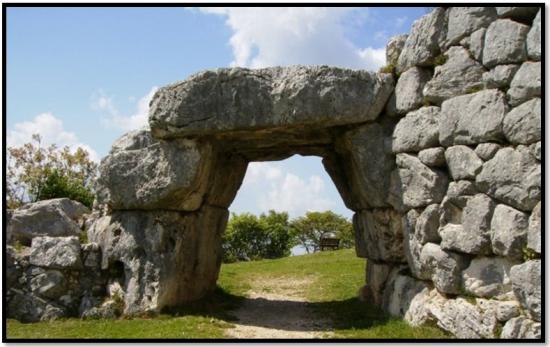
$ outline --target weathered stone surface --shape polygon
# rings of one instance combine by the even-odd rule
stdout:
[[[519,7],[496,7],[498,17],[505,18],[511,18],[521,20],[528,20],[533,18],[538,11],[539,7],[533,7],[521,6]]]
[[[471,58],[467,50],[459,46],[452,46],[445,54],[448,58],[444,64],[435,68],[435,72],[433,77],[424,88],[423,93],[427,101],[439,104],[445,100],[456,96],[464,94],[483,87],[482,76],[485,71],[481,65]]]
[[[487,29],[484,28],[477,30],[471,34],[469,41],[469,50],[477,61],[480,62],[482,61],[482,55],[483,51],[484,39],[486,30]]]
[[[353,220],[354,228],[358,234],[362,236],[362,241],[359,236],[357,248],[358,252],[358,256],[362,256],[377,261],[381,261],[397,263],[403,263],[406,261],[403,249],[403,234],[400,214],[396,211],[391,209],[383,209],[365,210],[355,213]],[[365,249],[365,253],[360,252],[361,249]]]
[[[496,258],[488,257],[478,258],[473,259],[468,267],[462,272],[464,287],[467,293],[480,297],[491,298],[503,294],[512,290],[512,284],[510,280],[510,269],[515,263],[509,259],[497,257]]]
[[[135,148],[139,144],[147,144],[147,141],[142,141],[143,133],[134,133],[134,140],[130,139],[128,134],[118,141],[116,148],[124,148],[121,143],[135,142],[131,150],[123,150],[112,153],[101,161],[96,187],[98,203],[108,205],[113,209],[155,209],[162,208],[172,210],[195,210],[201,205],[203,196],[206,189],[205,184],[201,182],[208,173],[208,167],[210,163],[211,151],[208,146],[198,146],[196,142],[188,140],[154,141],[150,146],[142,148]]]
[[[511,319],[520,315],[520,304],[516,301],[497,301],[497,309],[496,311],[497,319],[502,322],[505,322]]]
[[[492,22],[489,26],[485,35],[485,41],[483,53],[483,65],[490,67],[500,64],[520,63],[524,61],[527,57],[525,41],[529,30],[529,26],[507,19],[503,19]]]
[[[438,233],[440,213],[438,204],[432,204],[425,208],[419,216],[415,228],[415,232],[421,244],[424,244],[428,242],[435,242],[437,243],[441,241],[441,239]]]
[[[227,209],[208,206],[203,206],[198,212],[188,213],[173,211],[115,211],[112,215],[104,216],[95,222],[88,234],[90,241],[100,244],[102,251],[102,269],[112,268],[116,264],[120,268],[121,276],[119,282],[123,290],[125,305],[124,313],[128,314],[161,309],[166,306],[171,306],[197,299],[209,293],[214,289],[221,261],[221,235],[225,227],[228,216]]]
[[[455,253],[443,250],[439,245],[432,243],[426,243],[422,248],[420,259],[423,271],[430,276],[436,288],[441,292],[451,294],[460,294],[462,286],[461,272],[466,267],[467,263],[466,259],[462,256]]]
[[[479,29],[487,26],[496,19],[496,12],[494,7],[450,7],[448,14],[447,45],[452,45],[460,41],[461,39]]]
[[[173,84],[159,89],[151,101],[149,116],[149,124],[154,137],[161,138],[228,133],[245,130],[255,130],[285,127],[289,128],[316,124],[317,128],[321,124],[327,127],[344,124],[358,123],[376,119],[383,108],[393,89],[393,77],[389,74],[373,74],[363,70],[356,71],[324,66],[293,66],[268,68],[255,70],[241,68],[219,69],[195,74],[185,81]]]
[[[64,198],[45,200],[28,204],[20,208],[13,210],[7,229],[8,242],[13,242],[18,241],[25,245],[30,245],[32,238],[39,236],[70,236],[80,234],[79,220],[84,214],[89,213],[89,209],[79,202]]]
[[[7,316],[10,318],[14,318],[24,323],[40,321],[48,305],[47,301],[32,295],[27,294],[19,290],[11,290],[15,293],[8,304],[7,311]]]
[[[493,312],[485,313],[480,308],[464,299],[459,297],[458,299],[444,301],[443,305],[432,305],[430,311],[437,321],[437,325],[443,329],[453,334],[458,338],[464,339],[481,338],[494,338],[497,330],[497,326],[498,322]]]
[[[530,148],[532,153],[536,158],[537,160],[541,161],[542,157],[541,148],[541,143],[540,141],[536,143],[531,145]]]
[[[529,223],[527,237],[527,246],[531,249],[540,254],[541,252],[541,202],[539,202],[533,210],[531,215],[529,219]]]
[[[473,179],[481,170],[483,163],[473,150],[466,146],[462,145],[458,145],[447,148],[445,152],[445,158],[452,178],[456,181],[464,179]]]
[[[405,214],[402,218],[402,222],[404,243],[404,253],[410,269],[415,278],[424,279],[430,279],[430,276],[424,273],[420,260],[420,256],[422,248],[422,245],[416,236],[415,229],[419,214],[416,210],[412,209]]]
[[[392,138],[392,149],[394,153],[409,152],[416,152],[425,148],[439,146],[439,135],[438,130],[440,107],[431,106],[429,107],[423,107],[416,111],[408,113],[406,117],[402,118],[396,126]]]
[[[504,326],[500,337],[503,339],[539,339],[542,337],[541,332],[541,323],[533,321],[522,316],[510,319]]]
[[[452,250],[470,254],[487,254],[491,252],[490,227],[490,223],[492,216],[495,203],[484,194],[477,194],[468,200],[461,214],[461,225],[449,223],[439,229],[439,233],[442,239],[441,247],[446,250]]]
[[[485,192],[490,196],[515,208],[524,211],[531,211],[540,200],[541,194],[541,169],[540,164],[526,146],[519,146],[515,149],[508,147],[499,150],[494,158],[484,163],[482,171],[476,176],[476,185],[480,190]]]
[[[391,174],[395,167],[395,160],[389,145],[394,124],[382,125],[373,123],[365,125],[346,133],[338,139],[336,146],[336,155],[331,157],[327,156],[323,159],[323,164],[335,183],[347,207],[354,210],[383,207],[388,206],[387,199],[389,194]],[[378,165],[371,165],[376,161]]]
[[[498,65],[494,67],[490,70],[486,72],[484,72],[482,78],[486,88],[507,88],[510,84],[512,80],[520,65],[516,64],[509,64],[507,65]]]
[[[447,189],[448,177],[442,172],[428,167],[421,163],[417,157],[407,154],[401,153],[396,156],[396,162],[398,169],[393,171],[391,176],[390,195],[387,201],[398,210],[402,211],[406,209],[422,207],[435,203],[439,203],[443,198]]]
[[[78,238],[74,236],[70,237],[52,237],[45,236],[41,237],[35,237],[32,241],[30,257],[30,264],[43,267],[58,269],[78,269],[82,267],[82,264],[80,254],[80,243]]]
[[[515,294],[521,304],[528,312],[531,318],[537,321],[541,321],[541,312],[542,308],[541,303],[541,259],[530,260],[522,264],[513,266],[510,271],[510,276]]]
[[[475,151],[476,155],[480,158],[485,161],[492,159],[494,156],[498,151],[498,150],[502,148],[499,144],[493,143],[483,143],[476,146]]]
[[[393,316],[402,317],[406,315],[409,308],[414,297],[427,288],[424,282],[420,281],[396,271],[394,271],[388,280],[384,294],[384,304],[383,306],[388,313]]]
[[[428,66],[432,64],[434,59],[440,52],[440,46],[446,36],[446,10],[441,8],[436,8],[430,13],[422,17],[414,22],[410,33],[406,41],[397,63],[397,72],[400,73],[404,71],[409,67],[414,66]]]
[[[422,150],[418,153],[418,157],[420,161],[424,164],[428,166],[435,167],[440,167],[444,166],[446,162],[445,159],[445,149],[442,147],[437,147],[435,148],[430,148]]]
[[[513,80],[511,82],[510,87],[507,93],[509,99],[509,103],[514,107],[531,98],[541,96],[541,62],[524,62],[514,76]]]
[[[407,34],[403,34],[392,37],[389,41],[386,46],[386,64],[395,66],[396,65],[402,50],[404,46],[408,36]]]
[[[460,96],[447,100],[442,104],[440,117],[439,136],[440,143],[444,146],[450,146],[454,144],[474,144],[495,141],[499,141],[503,138],[502,125],[503,120],[508,108],[505,96],[503,93],[495,89],[485,90],[472,94]]]
[[[54,299],[62,296],[65,291],[66,287],[66,282],[65,278],[61,272],[56,270],[49,270],[32,278],[30,283],[30,287],[33,292],[37,295],[46,298]]]
[[[150,131],[149,126],[145,126],[145,127],[135,130],[129,132],[123,135],[114,141],[111,147],[110,154],[122,151],[139,150],[148,147],[157,142],[151,135]]]
[[[373,260],[367,261],[366,272],[366,301],[378,306],[382,306],[384,298],[383,299],[385,286],[388,279],[392,273],[395,265],[388,263],[378,263]]]
[[[521,260],[523,256],[523,250],[527,241],[528,215],[524,213],[503,204],[498,204],[494,211],[491,223],[491,231],[492,249],[495,254]]]
[[[464,180],[459,181],[450,183],[447,192],[446,197],[453,201],[462,197],[467,196],[476,195],[477,191],[474,184],[470,181]]]
[[[400,75],[396,85],[394,93],[390,99],[387,107],[391,109],[390,113],[395,114],[403,114],[416,109],[422,105],[423,101],[423,96],[422,92],[425,84],[431,79],[432,75],[431,71],[429,69],[417,67],[411,67]]]
[[[539,8],[537,15],[533,21],[532,26],[527,36],[527,51],[529,59],[539,61],[541,58],[541,11]]]

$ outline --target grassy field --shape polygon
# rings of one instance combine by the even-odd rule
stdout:
[[[218,283],[219,287],[216,293],[206,300],[147,319],[91,320],[69,319],[60,321],[23,324],[13,320],[7,322],[7,338],[224,338],[226,329],[231,329],[234,318],[230,313],[244,298],[246,292],[259,285],[264,293],[277,289],[264,284],[262,280],[267,278],[284,283],[297,279],[309,278],[308,286],[299,289],[315,312],[320,317],[330,317],[334,323],[331,337],[337,338],[450,338],[444,332],[435,327],[412,328],[401,320],[387,317],[375,308],[361,302],[356,298],[358,289],[363,285],[365,264],[363,259],[357,258],[352,250],[341,250],[272,260],[267,260],[223,265]]]

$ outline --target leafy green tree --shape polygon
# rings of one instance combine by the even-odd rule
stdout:
[[[266,258],[277,258],[290,255],[290,250],[293,238],[290,232],[288,217],[288,213],[278,213],[274,211],[269,211],[268,214],[263,214],[258,217],[250,213],[236,214],[232,214],[224,235],[222,244],[224,255],[224,262],[233,262],[243,260],[254,260]]]
[[[40,134],[34,134],[31,142],[18,147],[9,147],[7,162],[7,202],[9,208],[16,208],[24,203],[53,198],[66,197],[77,200],[90,207],[93,201],[92,187],[97,173],[97,164],[91,160],[87,151],[79,147],[73,152],[66,146],[60,150],[53,144],[47,147],[42,147]]]
[[[291,227],[297,243],[305,248],[307,253],[316,252],[320,250],[320,240],[324,233],[333,233],[342,240],[340,246],[346,248],[353,247],[354,243],[353,230],[352,224],[346,218],[331,211],[323,212],[307,212],[305,216],[299,217],[291,221]]]

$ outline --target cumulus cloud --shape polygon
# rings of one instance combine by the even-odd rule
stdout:
[[[226,17],[226,23],[233,32],[229,42],[232,48],[234,59],[230,65],[256,68],[269,66],[302,64],[307,65],[318,65],[323,64],[350,68],[375,70],[385,64],[385,48],[363,47],[357,47],[346,37],[345,32],[346,25],[354,25],[347,22],[356,9],[345,7],[341,8],[285,7],[270,8],[266,7],[240,8],[201,8],[202,12]]]
[[[285,211],[289,213],[290,217],[296,217],[304,214],[308,211],[323,211],[335,208],[335,202],[327,198],[326,185],[324,180],[317,175],[311,175],[307,178],[303,178],[291,172],[286,172],[281,164],[265,162],[254,162],[249,164],[248,169],[240,191],[248,190],[254,192],[255,204],[263,211],[273,210],[278,211]]]
[[[32,134],[41,134],[42,142],[45,146],[52,144],[56,144],[59,148],[67,146],[73,151],[80,147],[88,151],[92,160],[99,163],[99,156],[93,148],[79,141],[75,133],[65,130],[62,120],[56,117],[52,113],[48,112],[37,115],[33,120],[24,122],[16,123],[11,130],[8,131],[6,141],[8,147],[15,146],[19,146],[32,141]]]
[[[102,123],[107,127],[119,129],[126,131],[134,130],[142,127],[148,124],[148,118],[149,104],[156,91],[159,89],[154,85],[148,93],[138,100],[136,107],[136,111],[130,115],[125,115],[121,113],[115,105],[112,97],[106,95],[104,91],[100,90],[92,96],[92,107],[97,110],[106,113],[107,117],[102,119]]]

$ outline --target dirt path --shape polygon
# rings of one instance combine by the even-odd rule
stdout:
[[[318,317],[307,304],[304,293],[308,286],[312,284],[313,278],[298,279],[294,278],[273,278],[252,282],[252,289],[247,292],[247,297],[240,308],[230,313],[239,319],[233,323],[235,327],[227,330],[226,334],[231,337],[238,338],[319,338],[331,336],[331,324],[330,320]]]

